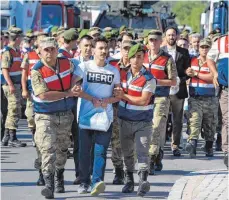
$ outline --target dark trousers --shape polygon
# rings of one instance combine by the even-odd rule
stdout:
[[[184,99],[179,99],[176,95],[172,95],[170,96],[171,108],[172,106],[173,123],[172,141],[172,149],[175,149],[179,147],[180,146],[180,142],[182,130],[183,124],[183,114],[184,108],[183,110],[184,104]]]
[[[78,134],[79,136],[78,130],[77,115],[77,111],[75,106],[72,111],[74,116],[74,117],[72,125],[72,129],[71,129],[73,140],[73,155],[75,166],[75,173],[76,177],[79,176],[79,141]]]
[[[2,113],[1,120],[1,141],[4,135],[5,127],[5,123],[7,115],[7,111],[8,103],[7,98],[6,98],[2,88],[2,85],[1,88],[1,115]]]
[[[104,180],[104,176],[106,164],[106,161],[107,149],[109,145],[112,133],[112,124],[107,132],[96,131],[83,129],[79,129],[79,172],[81,183],[83,183],[90,184],[91,166],[91,151],[93,147],[93,141],[94,143],[94,161],[92,177],[92,186],[96,183],[100,181]]]

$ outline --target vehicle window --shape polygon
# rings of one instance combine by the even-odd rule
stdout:
[[[128,19],[122,16],[110,15],[104,15],[101,19],[98,25],[98,27],[102,28],[109,27],[115,28],[119,28],[123,25],[129,26],[128,21]]]
[[[9,25],[9,17],[3,16],[1,16],[1,30],[5,30],[8,29]]]
[[[62,26],[62,9],[60,5],[42,5],[42,9],[41,14],[42,14],[41,19],[41,27],[42,29],[47,28],[51,25],[56,26]]]
[[[132,25],[131,27],[135,29],[159,29],[158,25],[157,27],[156,17],[152,16],[148,17],[149,16],[145,16],[143,17],[134,17],[132,20]]]

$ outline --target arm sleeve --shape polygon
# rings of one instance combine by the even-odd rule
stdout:
[[[73,74],[82,78],[83,78],[84,73],[85,69],[85,63],[83,62],[79,64],[79,63],[76,59],[72,59],[72,60],[74,63],[74,70]]]
[[[154,94],[156,89],[156,81],[154,78],[152,79],[151,80],[146,82],[145,86],[144,86],[142,91],[145,92],[150,92]]]
[[[28,54],[25,54],[23,58],[23,60],[21,64],[21,68],[24,69],[28,69],[29,63]]]
[[[49,91],[49,89],[48,89],[46,84],[40,73],[36,70],[32,70],[31,73],[31,78],[32,88],[35,96],[37,96],[41,94]]]
[[[177,75],[178,76],[177,72],[176,65],[172,58],[169,58],[168,63],[167,61],[166,67],[167,75],[169,80],[176,80]]]
[[[218,41],[214,42],[212,46],[207,55],[207,58],[216,62],[219,56],[219,52],[217,44],[219,44],[216,42]]]
[[[10,67],[10,61],[11,63],[10,59],[10,55],[9,51],[5,51],[2,55],[1,68],[4,69],[9,69]]]
[[[115,69],[114,83],[115,85],[120,84],[120,75],[119,71],[115,68],[116,70]]]

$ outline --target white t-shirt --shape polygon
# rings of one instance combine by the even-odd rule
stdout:
[[[82,78],[83,80],[82,86],[82,90],[86,93],[94,97],[99,99],[108,98],[113,96],[113,91],[114,87],[116,84],[120,84],[120,76],[119,72],[116,68],[109,64],[103,67],[100,67],[96,65],[94,60],[90,60],[90,61],[80,63],[75,69],[74,74]],[[79,121],[80,121],[82,117],[95,108],[92,103],[92,102],[85,99],[81,99],[80,109],[79,114]],[[106,111],[110,121],[113,121],[113,109],[112,104],[108,104]]]

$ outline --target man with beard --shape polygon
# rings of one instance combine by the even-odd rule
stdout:
[[[171,146],[173,153],[174,156],[179,156],[181,155],[180,150],[180,142],[182,130],[183,118],[183,113],[184,99],[188,97],[186,82],[186,80],[187,76],[185,72],[186,70],[190,65],[190,59],[189,55],[188,50],[180,47],[176,45],[177,35],[177,29],[173,27],[168,27],[165,32],[165,36],[167,43],[166,47],[162,47],[163,50],[172,56],[175,62],[179,78],[180,78],[179,90],[177,94],[171,95],[170,96],[170,102],[172,110],[173,120],[172,142]]]

